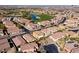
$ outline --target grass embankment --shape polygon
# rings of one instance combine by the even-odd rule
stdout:
[[[0,23],[0,29],[4,29],[5,25],[2,23]]]

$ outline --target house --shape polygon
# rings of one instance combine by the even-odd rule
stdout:
[[[0,52],[7,52],[7,51],[10,47],[9,43],[7,42],[8,43],[1,44],[0,47]]]
[[[53,25],[56,25],[54,26],[59,25],[58,20],[53,20]]]
[[[47,31],[51,33],[52,35],[53,33],[58,31],[58,27],[49,27],[48,29],[47,27]]]
[[[49,36],[51,34],[50,30],[46,29],[42,29],[41,32],[44,33],[45,37]]]
[[[19,33],[19,28],[17,27],[16,26],[12,21],[6,20],[2,23],[6,25],[4,26],[6,26],[9,33],[12,34]]]
[[[28,19],[20,18],[22,20],[20,21],[26,24],[30,23],[32,21]]]
[[[67,41],[64,47],[64,51],[65,50],[68,52],[72,52],[73,49],[78,48],[74,45],[77,45],[79,43],[75,41],[75,42],[68,41],[68,43]]]
[[[3,38],[0,38],[0,44],[2,44],[8,42],[8,40]]]
[[[4,36],[0,36],[0,39],[4,39],[8,37],[8,35],[2,35]]]
[[[0,39],[0,52],[7,52],[7,51],[10,47],[9,43],[8,43],[7,39]]]
[[[3,21],[3,24],[8,28],[12,27],[16,27],[14,23],[8,20],[4,20],[6,21]]]
[[[56,41],[60,39],[65,37],[65,34],[62,32],[57,32],[48,37],[54,41]]]
[[[54,25],[59,25],[57,24],[64,23],[66,21],[66,17],[64,17],[61,15],[57,16],[56,16],[53,21]]]
[[[41,26],[37,24],[31,23],[30,23],[26,26],[28,30],[29,29],[30,31],[34,31],[35,30],[41,29]]]
[[[74,37],[78,37],[78,33],[77,33],[70,31],[65,31],[63,32],[67,35],[65,36]]]
[[[28,30],[32,31],[36,29],[36,25],[32,23],[30,23],[26,26]]]
[[[41,25],[45,27],[47,27],[51,26],[51,22],[47,20],[40,22],[40,26]]]
[[[26,41],[27,42],[31,42],[35,40],[37,40],[33,37],[31,36],[33,35],[27,34],[26,34],[22,36]]]
[[[7,29],[8,31],[8,33],[13,34],[19,33],[20,32],[19,28],[15,27],[11,27]]]
[[[20,47],[20,48],[23,53],[32,53],[36,50],[35,49],[32,45],[28,44],[25,44]]]
[[[15,19],[14,21],[19,22],[19,23],[28,25],[31,21],[27,19],[21,18],[17,18],[19,19]]]
[[[32,43],[28,43],[31,45],[36,49],[38,49],[38,45],[34,42]]]
[[[79,20],[77,19],[69,19],[65,21],[64,24],[65,26],[70,27],[77,27],[79,23]]]
[[[76,49],[73,49],[71,53],[79,53],[79,48],[74,48]]]
[[[43,32],[39,31],[36,31],[31,34],[36,38],[39,39],[46,36],[45,35]]]
[[[20,36],[18,36],[12,39],[16,46],[20,46],[26,43],[22,37]]]

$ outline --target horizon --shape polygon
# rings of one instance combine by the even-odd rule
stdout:
[[[0,5],[0,8],[46,8],[44,7],[53,8],[73,8],[71,7],[75,8],[73,7],[79,7],[79,5]]]

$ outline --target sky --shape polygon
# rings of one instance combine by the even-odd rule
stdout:
[[[79,5],[79,0],[0,0],[0,5]]]

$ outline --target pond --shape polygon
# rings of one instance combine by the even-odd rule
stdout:
[[[46,53],[58,53],[58,49],[56,45],[55,44],[51,44],[49,45],[45,45],[44,48],[46,51]]]

